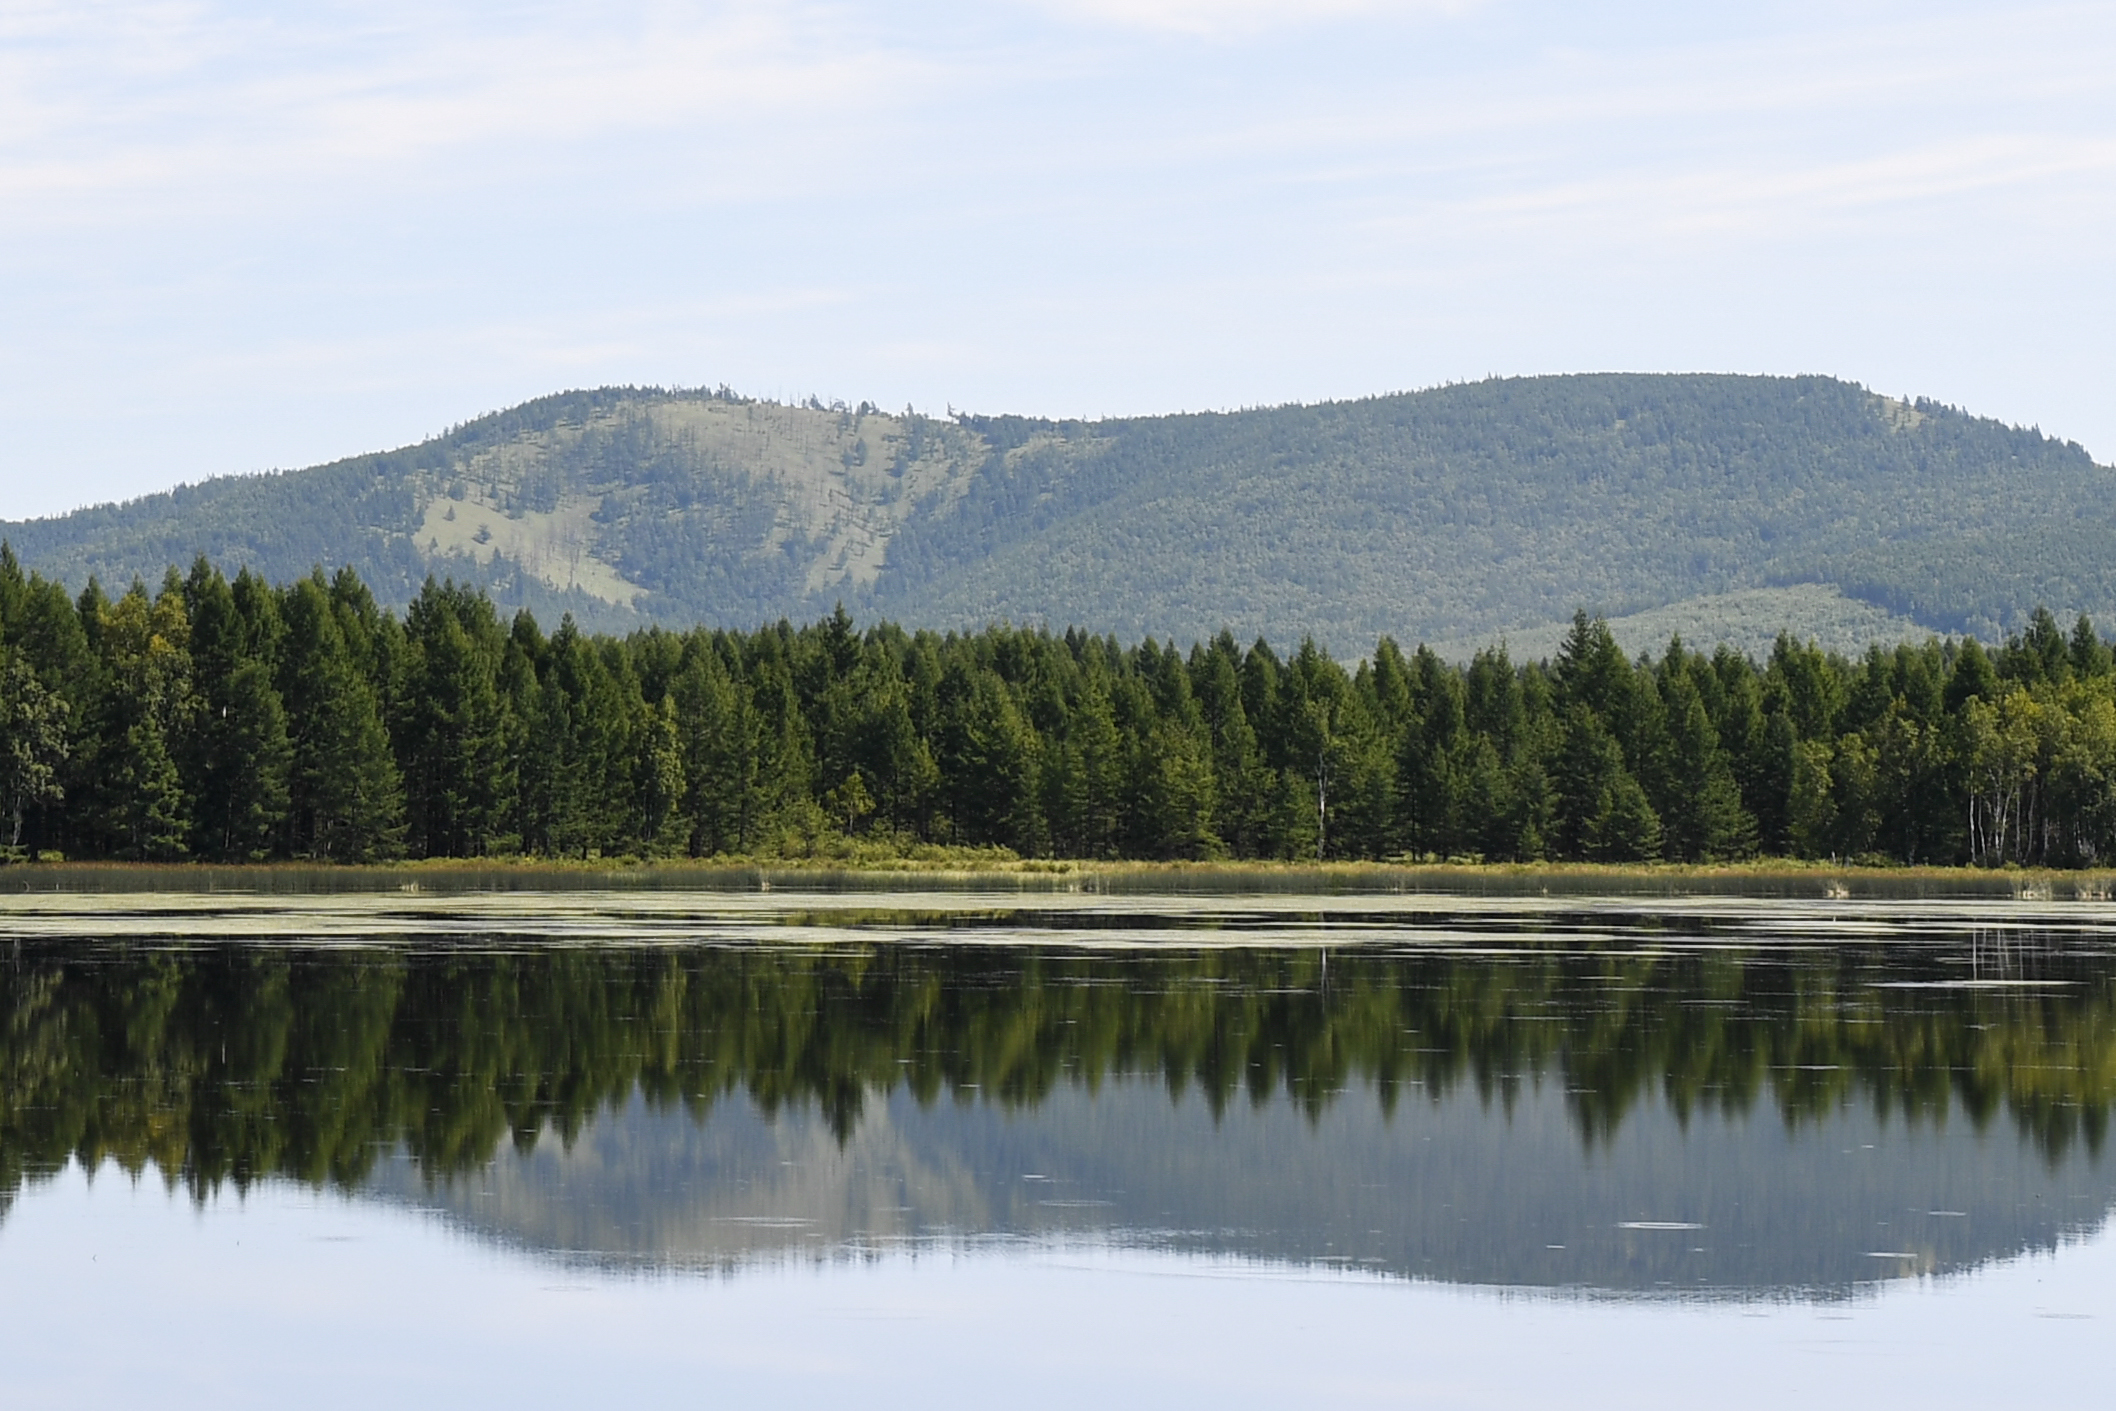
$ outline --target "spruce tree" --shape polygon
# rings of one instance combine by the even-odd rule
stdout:
[[[754,822],[747,811],[754,794],[755,755],[748,709],[729,678],[722,656],[698,635],[685,647],[684,662],[672,687],[687,791],[679,810],[688,828],[688,850],[694,856],[745,852],[749,848]]]
[[[63,768],[70,752],[67,727],[71,707],[65,698],[47,688],[20,655],[0,641],[0,817],[5,819],[7,850],[12,853],[21,849],[26,815],[64,800]]]
[[[813,750],[782,640],[774,635],[760,634],[756,652],[738,689],[735,737],[749,759],[746,796],[742,806],[748,837],[777,847],[776,840],[805,824],[813,807]]]
[[[1156,722],[1137,744],[1130,766],[1132,800],[1131,855],[1149,858],[1199,860],[1220,856],[1225,849],[1211,827],[1216,791],[1208,751],[1193,731],[1171,721]]]
[[[1837,813],[1831,769],[1834,752],[1829,742],[1803,739],[1794,745],[1787,814],[1789,843],[1798,857],[1817,858],[1834,854]]]
[[[1069,712],[1063,737],[1050,753],[1050,767],[1058,778],[1051,824],[1064,854],[1088,859],[1116,856],[1121,842],[1126,777],[1132,765],[1116,724],[1113,707],[1099,674],[1092,674]]]
[[[1409,662],[1404,721],[1396,742],[1394,768],[1396,831],[1399,848],[1414,855],[1435,854],[1443,857],[1463,850],[1464,780],[1458,771],[1468,745],[1466,695],[1459,674],[1447,670],[1434,653],[1421,645]]]
[[[1235,857],[1250,858],[1262,855],[1265,812],[1270,783],[1255,730],[1245,708],[1241,679],[1242,655],[1231,633],[1222,631],[1209,647],[1193,654],[1190,664],[1194,693],[1210,733],[1216,781],[1215,831]]]
[[[240,664],[220,691],[215,736],[216,765],[210,795],[202,795],[194,819],[194,834],[204,855],[226,861],[258,861],[270,856],[285,824],[291,800],[290,781],[292,753],[281,699],[264,662],[251,659]]]
[[[282,689],[290,720],[289,849],[294,855],[338,862],[370,862],[394,856],[403,848],[403,791],[377,693],[342,629],[342,618],[320,576],[296,582],[285,594],[285,646],[281,667]]]
[[[641,706],[631,737],[634,742],[634,787],[638,814],[637,837],[642,853],[652,856],[683,849],[684,841],[680,810],[687,791],[681,735],[673,696],[664,695],[657,705]]]
[[[2068,643],[2068,651],[2073,674],[2082,679],[2094,679],[2108,675],[2111,668],[2111,655],[2107,644],[2102,641],[2088,616],[2082,612],[2077,619]]]
[[[1670,676],[1663,701],[1670,724],[1661,808],[1669,856],[1686,861],[1708,861],[1744,855],[1755,847],[1755,824],[1742,802],[1739,786],[1689,670],[1680,668]]]
[[[91,792],[89,838],[107,854],[127,860],[171,861],[188,855],[190,838],[190,805],[175,753],[187,733],[195,707],[191,680],[188,619],[183,608],[181,580],[171,581],[152,600],[139,582],[113,605],[92,582],[82,598],[83,624],[100,669],[96,673],[97,697],[89,729],[90,748],[82,752]]]
[[[202,557],[195,564],[182,592],[190,627],[191,673],[196,699],[178,757],[191,804],[191,851],[204,859],[227,861],[257,860],[269,855],[282,829],[289,800],[290,749],[283,706],[270,666],[257,649],[277,650],[277,613],[258,604],[256,580],[244,575],[245,596],[251,599],[249,619],[221,572]]]
[[[858,689],[852,748],[841,752],[852,760],[852,776],[863,779],[876,813],[894,829],[916,829],[923,820],[939,774],[930,744],[918,732],[913,714],[911,689],[894,657],[886,653],[861,668],[852,679]]]
[[[419,856],[477,856],[485,854],[504,830],[507,801],[514,793],[508,722],[496,680],[504,640],[488,600],[452,584],[440,585],[430,579],[407,616],[408,659],[398,744],[405,791],[409,844]]]
[[[1605,620],[1579,611],[1554,665],[1554,678],[1560,710],[1580,705],[1612,728],[1624,718],[1633,684],[1633,670],[1613,638]]]
[[[1042,829],[1033,787],[1040,745],[1007,688],[994,672],[956,664],[943,679],[940,763],[954,840],[971,845],[1002,845],[1027,853],[1036,852]]]
[[[1643,790],[1625,766],[1621,748],[1597,715],[1578,701],[1567,710],[1557,783],[1559,848],[1564,856],[1593,861],[1641,861],[1656,858],[1661,851],[1661,824]]]

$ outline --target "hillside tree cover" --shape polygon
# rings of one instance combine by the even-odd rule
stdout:
[[[2089,865],[2116,856],[2116,679],[2109,650],[2084,616],[2066,633],[2045,610],[1995,652],[1970,639],[1873,649],[1855,662],[1782,637],[1766,661],[1683,646],[1628,660],[1601,622],[1582,613],[1555,660],[1514,664],[1499,647],[1458,668],[1384,638],[1350,670],[1308,640],[1286,653],[1224,634],[1190,646],[998,625],[970,635],[856,626],[843,610],[808,626],[585,634],[568,619],[548,635],[525,609],[504,622],[485,594],[431,579],[403,617],[384,609],[350,568],[272,586],[245,569],[232,582],[206,560],[113,598],[93,580],[75,597],[0,550],[0,813],[10,854],[141,860],[800,856],[952,845],[1062,858],[1720,860],[1762,853],[1922,863]]]
[[[991,622],[1088,622],[1124,637],[1315,639],[1341,659],[1360,655],[1380,636],[1469,644],[1561,623],[1578,606],[1612,617],[1748,590],[1822,584],[1930,630],[1994,640],[2025,629],[2034,603],[2108,619],[2116,610],[2112,473],[2074,444],[1924,400],[1907,404],[1833,378],[1610,374],[1501,379],[1317,405],[1091,421],[883,413],[870,405],[780,405],[713,391],[612,388],[556,395],[480,418],[416,445],[280,474],[226,477],[52,519],[0,525],[27,566],[68,583],[148,581],[198,552],[281,582],[321,562],[351,564],[382,605],[405,613],[431,575],[487,591],[504,621],[520,608],[604,631],[814,619],[842,600],[860,618],[963,631]]]

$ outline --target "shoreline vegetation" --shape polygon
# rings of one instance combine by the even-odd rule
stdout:
[[[399,619],[347,568],[274,587],[245,569],[231,581],[206,559],[113,599],[92,579],[76,598],[0,549],[0,854],[14,862],[391,864],[456,858],[476,867],[636,858],[660,866],[1050,873],[1145,864],[1369,869],[1419,860],[1511,867],[1790,869],[1863,867],[2087,870],[2116,864],[2116,662],[2084,615],[2068,632],[2039,608],[2025,631],[1990,651],[1971,638],[1872,648],[1858,661],[1780,636],[1766,660],[1683,645],[1627,658],[1603,621],[1580,613],[1555,659],[1515,664],[1499,644],[1460,667],[1386,637],[1349,667],[1306,640],[1288,654],[1223,633],[1190,646],[996,623],[971,634],[856,625],[843,610],[806,626],[583,634],[569,618],[548,635],[526,610],[505,623],[485,593],[432,579]]]
[[[319,863],[288,860],[247,863],[80,861],[19,862],[0,869],[0,896],[42,892],[449,892],[607,889],[694,890],[705,893],[767,890],[911,890],[924,886],[975,891],[1360,895],[1543,895],[1567,897],[1683,896],[1893,900],[1994,899],[2099,902],[2116,900],[2116,868],[2060,868],[1870,865],[1786,858],[1758,858],[1716,863],[1471,862],[1398,859],[1375,861],[1161,861],[1022,858],[999,849],[929,849],[917,856],[642,858],[440,858],[371,863]]]

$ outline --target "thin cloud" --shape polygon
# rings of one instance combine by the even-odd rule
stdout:
[[[424,160],[482,146],[549,152],[633,132],[723,128],[733,140],[762,124],[813,129],[944,79],[928,59],[838,34],[804,6],[734,5],[651,10],[633,23],[589,23],[561,14],[548,23],[507,30],[446,13],[390,16],[347,31],[338,15],[266,23],[202,6],[104,6],[73,17],[47,8],[18,23],[0,63],[0,197],[9,225],[64,214],[63,198],[108,194],[147,197],[377,171],[399,172]]]
[[[2116,208],[2116,140],[2020,137],[1975,139],[1910,147],[1852,161],[1779,168],[1749,161],[1709,171],[1681,166],[1524,186],[1501,194],[1438,198],[1413,213],[1373,218],[1359,224],[1371,237],[1467,229],[1521,236],[1561,231],[1574,244],[1593,235],[1626,245],[1657,237],[1674,249],[1699,250],[1701,239],[1782,239],[1806,236],[1855,220],[1871,220],[1903,206],[1939,203],[1973,195],[2040,187],[2100,192],[2096,205]]]
[[[1350,19],[1460,13],[1478,7],[1484,0],[1031,0],[1040,9],[1065,19],[1130,29],[1219,38],[1256,35],[1264,32]]]
[[[1551,0],[1474,5],[1412,0],[602,0],[0,0],[0,302],[10,314],[0,473],[59,488],[90,475],[142,490],[179,475],[350,450],[555,385],[652,377],[1011,407],[1128,408],[1332,394],[1517,366],[1828,357],[1858,373],[2020,411],[2106,447],[2111,281],[2097,236],[2116,207],[2116,4],[1795,0],[1740,12],[1651,0],[1582,8]],[[1940,306],[1923,294],[1935,269],[1965,298]],[[153,415],[109,419],[112,391]]]

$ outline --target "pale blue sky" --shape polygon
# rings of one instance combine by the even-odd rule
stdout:
[[[0,0],[0,518],[45,513],[224,472],[291,466],[406,442],[543,391],[616,382],[729,385],[753,394],[1061,415],[1131,413],[1353,396],[1502,373],[1613,369],[1826,372],[2041,427],[2115,460],[2116,3],[1540,3],[1535,0],[901,0],[897,3],[238,3],[233,0]]]

